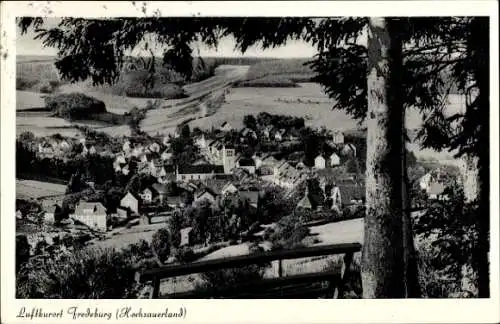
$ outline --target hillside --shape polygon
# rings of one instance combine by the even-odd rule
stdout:
[[[297,83],[304,82],[310,82],[316,74],[309,66],[305,64],[311,59],[302,58],[300,59],[276,59],[263,61],[252,65],[249,70],[246,79],[238,84],[239,87],[298,87]]]

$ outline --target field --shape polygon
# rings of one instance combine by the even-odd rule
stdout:
[[[315,75],[314,71],[309,66],[303,65],[311,59],[275,59],[277,60],[262,61],[251,66],[245,80],[240,83],[243,85],[250,85],[259,87],[267,84],[270,86],[293,87],[296,82],[309,82]]]
[[[66,190],[66,186],[59,184],[30,180],[24,180],[16,179],[16,197],[22,199],[27,199],[32,198],[37,199],[43,197],[60,195],[64,194]]]
[[[238,128],[242,127],[243,117],[248,114],[256,115],[261,112],[302,117],[306,118],[306,125],[317,127],[324,126],[330,129],[351,129],[357,127],[356,122],[351,119],[348,115],[341,111],[332,111],[333,101],[327,97],[322,90],[320,85],[313,83],[302,83],[299,88],[232,88],[226,98],[226,102],[214,115],[190,122],[190,126],[208,129],[212,127],[219,127],[224,121],[228,121],[234,128]]]

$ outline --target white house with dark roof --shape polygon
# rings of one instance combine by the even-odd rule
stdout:
[[[70,215],[70,217],[94,229],[102,231],[107,231],[107,212],[105,207],[99,202],[88,202],[80,201],[77,205],[74,213]]]
[[[324,157],[322,155],[318,155],[314,160],[314,167],[317,169],[325,169],[326,165],[326,161]]]
[[[340,165],[340,158],[336,153],[332,153],[328,160],[329,164],[330,167],[334,167]]]
[[[156,196],[156,192],[150,188],[146,188],[141,192],[140,196],[142,200],[143,201],[147,203],[152,203],[153,200]]]
[[[217,200],[218,195],[210,188],[206,187],[194,193],[194,201],[195,203],[199,203],[203,201],[207,201],[211,203],[212,204],[214,204]]]
[[[345,141],[344,135],[343,133],[339,131],[335,131],[333,134],[333,139],[332,137],[333,143],[338,144],[344,144],[344,139]]]
[[[130,192],[126,192],[128,193],[120,200],[120,206],[129,209],[136,214],[140,213],[139,212],[139,198],[134,195]]]
[[[158,196],[158,197],[161,203],[164,199],[165,199],[168,193],[168,189],[166,185],[158,183],[154,183],[151,188],[155,195]]]

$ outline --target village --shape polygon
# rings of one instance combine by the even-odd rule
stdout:
[[[65,163],[78,159],[85,161],[89,176],[76,167],[77,172],[71,175],[65,194],[45,196],[35,200],[39,205],[37,220],[51,225],[77,228],[81,231],[91,231],[102,239],[119,234],[121,230],[150,225],[169,224],[176,215],[181,215],[175,229],[181,237],[180,247],[196,244],[206,245],[229,239],[235,242],[250,241],[262,241],[272,233],[275,223],[289,214],[299,214],[303,223],[335,221],[359,217],[362,213],[364,204],[364,181],[359,164],[358,147],[340,131],[315,130],[306,128],[301,118],[262,114],[256,117],[249,116],[243,129],[235,129],[226,121],[218,129],[190,131],[189,126],[181,125],[174,134],[99,139],[99,133],[87,130],[86,135],[71,139],[56,135],[49,138],[19,137],[37,160]],[[439,199],[445,187],[439,177],[428,174],[420,180],[420,187],[432,199]],[[91,164],[95,159],[102,159],[108,167],[98,167],[99,163]],[[33,251],[43,237],[31,241]],[[18,209],[17,217],[21,219],[27,217]],[[197,213],[201,213],[206,219],[200,223]],[[193,227],[197,229],[196,239],[192,238]],[[99,170],[108,170],[93,172],[93,165]]]

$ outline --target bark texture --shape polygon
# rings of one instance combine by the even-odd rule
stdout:
[[[399,79],[402,65],[402,48],[394,21],[390,19],[380,18],[370,18],[368,29],[368,95],[366,193],[367,209],[365,219],[364,239],[361,271],[363,291],[363,298],[403,298],[407,296],[405,277],[405,259],[403,234],[403,212],[404,174],[402,153],[404,149],[403,132],[403,106]]]
[[[489,127],[490,92],[489,75],[489,37],[490,33],[489,18],[485,17],[478,17],[473,19],[470,37],[468,41],[468,49],[469,53],[475,56],[474,77],[479,94],[476,100],[478,100],[477,111],[471,112],[480,119],[478,133],[478,160],[479,198],[479,213],[478,217],[479,241],[476,256],[476,266],[478,269],[478,294],[480,298],[490,298],[489,262],[490,240],[489,241],[490,225],[490,194],[489,189],[490,185],[489,181],[490,177],[489,167],[490,163],[489,146],[490,148]]]

